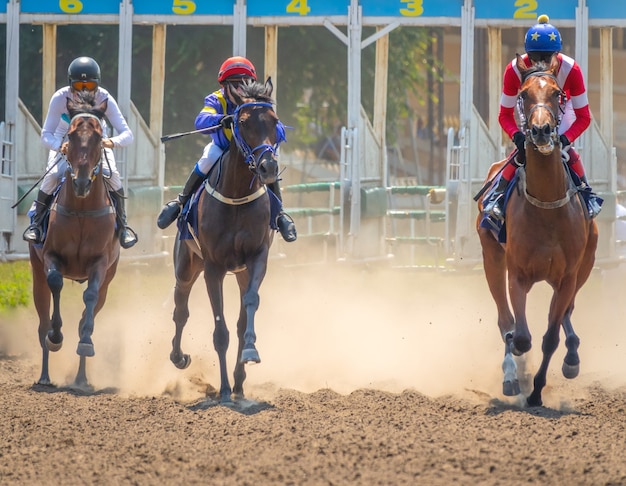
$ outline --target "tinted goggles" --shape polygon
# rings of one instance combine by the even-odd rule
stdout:
[[[81,91],[85,90],[90,91],[94,91],[97,89],[98,85],[99,84],[95,81],[73,81],[71,84],[72,89],[76,91]]]

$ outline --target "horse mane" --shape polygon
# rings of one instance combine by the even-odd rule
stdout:
[[[550,64],[546,62],[539,61],[529,67],[525,70],[521,72],[522,78],[522,84],[530,75],[537,73],[550,72]]]
[[[274,103],[273,98],[267,93],[268,89],[267,85],[263,83],[256,81],[245,83],[238,88],[238,94],[243,98],[251,98],[263,102]]]
[[[87,113],[94,115],[100,119],[103,118],[106,110],[107,100],[95,107],[96,100],[95,99],[95,92],[83,91],[76,92],[76,99],[67,97],[67,106],[70,117],[71,118],[78,114]]]

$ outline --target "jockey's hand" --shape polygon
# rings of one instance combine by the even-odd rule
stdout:
[[[233,125],[234,118],[233,115],[225,115],[220,121],[220,125],[225,129],[231,129]]]
[[[567,137],[563,134],[561,136],[560,134],[560,139],[561,147],[564,149],[569,146],[571,145],[571,143]]]
[[[512,139],[517,148],[520,153],[524,153],[525,151],[525,144],[526,136],[520,131],[514,133]]]
[[[114,148],[114,143],[111,139],[107,138],[102,140],[102,147],[111,149]]]
[[[60,149],[58,150],[63,154],[67,154],[68,149],[69,145],[69,143],[68,141],[64,141],[66,142],[63,142]]]

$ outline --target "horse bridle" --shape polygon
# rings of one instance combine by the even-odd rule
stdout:
[[[272,156],[276,157],[279,145],[284,139],[284,134],[281,135],[277,129],[277,135],[275,144],[260,144],[252,149],[240,133],[238,121],[241,108],[247,107],[265,107],[273,109],[272,103],[266,102],[248,102],[237,106],[234,113],[233,126],[233,138],[238,148],[244,157],[245,162],[253,172],[256,171],[259,162],[268,151]]]
[[[525,134],[527,139],[533,142],[533,144],[537,149],[537,145],[535,144],[532,130],[528,125],[528,121],[536,110],[541,109],[547,110],[554,122],[554,126],[552,127],[550,137],[554,145],[559,138],[558,129],[561,122],[563,111],[561,106],[563,102],[559,101],[558,113],[555,112],[550,105],[543,103],[538,103],[532,106],[527,116],[524,110],[524,100],[520,95],[517,100],[518,106],[518,113],[520,121],[520,126]],[[560,86],[557,79],[553,74],[546,72],[534,72],[529,74],[525,80],[531,77],[547,77],[555,81],[561,93],[560,100],[564,99],[565,95]]]
[[[100,124],[101,120],[98,116],[91,113],[78,113],[71,118],[69,125],[71,125],[75,119],[80,118],[95,118]],[[102,161],[102,155],[98,162],[94,167],[91,172],[90,178],[92,182],[93,182],[101,169]],[[68,171],[70,175],[72,180],[75,180],[77,176],[72,165],[72,164],[64,153],[65,159],[67,162]],[[105,149],[102,149],[103,154]]]

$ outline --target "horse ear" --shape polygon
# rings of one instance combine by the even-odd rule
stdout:
[[[103,117],[106,112],[108,105],[108,98],[105,98],[99,105],[95,106],[94,107],[91,111],[91,113],[95,115],[99,118],[103,118]]]
[[[233,88],[233,85],[230,83],[225,83],[225,89],[224,87],[226,97],[233,103],[238,106],[238,105],[242,104],[242,96],[239,88]]]
[[[66,97],[66,107],[71,120],[76,113],[77,111],[76,102],[70,97]]]
[[[273,84],[270,76],[269,75],[265,83],[265,94],[270,97],[273,91]]]

